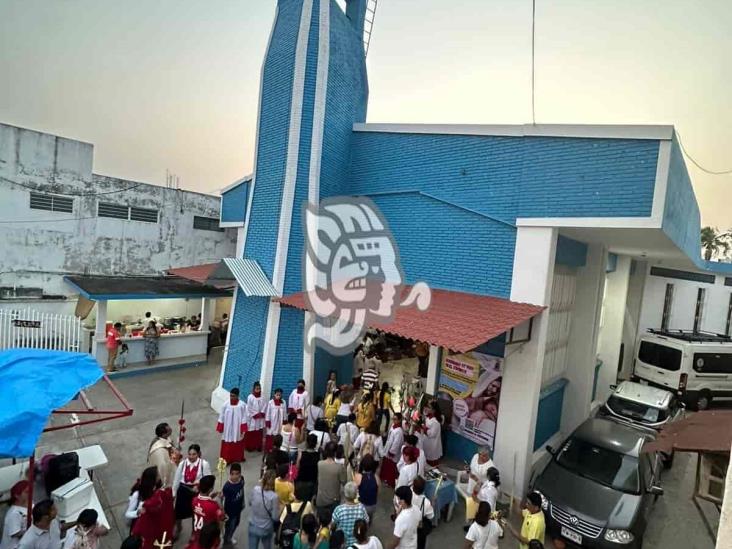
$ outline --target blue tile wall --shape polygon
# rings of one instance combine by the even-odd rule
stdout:
[[[550,438],[560,430],[564,394],[568,381],[562,378],[553,383],[542,390],[539,399],[534,442],[534,450],[541,448]]]
[[[290,307],[281,307],[279,330],[276,351],[272,387],[281,387],[287,396],[295,388],[297,380],[303,377],[303,336],[304,312]]]
[[[571,267],[580,267],[586,264],[587,246],[585,243],[560,235],[558,235],[555,259],[556,263]]]
[[[651,212],[659,144],[656,140],[593,139],[540,137],[508,137],[354,132],[354,143],[349,182],[352,194],[416,189],[511,222],[518,217],[633,216],[648,216]]]
[[[398,246],[403,270],[407,283],[425,281],[432,287],[458,290],[509,298],[515,243],[515,228],[461,208],[418,194],[396,194],[392,195],[375,195],[371,197],[387,219]]]
[[[352,128],[354,122],[365,122],[368,96],[368,88],[366,68],[361,38],[341,9],[331,0],[330,13],[330,51],[322,161],[321,168],[320,193],[322,198],[351,193],[348,187],[348,168],[350,160],[353,135]]]
[[[662,227],[667,236],[693,260],[699,264],[701,260],[700,229],[700,214],[694,192],[678,142],[674,139],[672,143],[666,197]]]
[[[238,385],[241,375],[241,389],[248,391],[254,382],[258,380],[261,374],[261,354],[269,302],[269,298],[263,297],[247,297],[240,291],[236,291],[236,305],[231,324],[229,339],[229,348],[223,384],[224,388],[228,390]]]
[[[279,2],[277,19],[269,48],[266,54],[262,75],[262,92],[258,133],[258,145],[255,182],[245,253],[246,257],[257,260],[267,276],[272,277],[278,229],[282,188],[285,172],[296,44],[302,6],[300,2]]]
[[[221,201],[222,201],[220,222],[245,222],[247,202],[250,186],[250,182],[245,182],[238,185],[232,189],[222,194]]]

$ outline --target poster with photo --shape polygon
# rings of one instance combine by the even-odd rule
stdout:
[[[463,354],[444,356],[442,366],[439,389],[442,397],[452,401],[452,422],[451,427],[453,431],[479,444],[484,444],[493,447],[498,413],[502,376],[503,358],[476,352],[470,352]]]

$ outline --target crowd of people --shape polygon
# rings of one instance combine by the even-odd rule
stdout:
[[[259,382],[254,383],[250,394],[242,401],[239,388],[232,389],[215,426],[221,437],[220,458],[214,471],[198,444],[190,444],[185,455],[172,441],[172,429],[166,422],[158,425],[148,451],[147,466],[132,487],[125,516],[130,532],[121,549],[161,549],[182,537],[184,521],[191,521],[191,534],[185,549],[210,549],[236,544],[236,531],[246,529],[247,547],[269,549],[275,544],[282,549],[398,549],[425,549],[438,509],[433,508],[433,501],[425,495],[429,468],[437,466],[442,456],[442,417],[435,401],[426,403],[420,414],[408,418],[392,408],[388,386],[366,376],[360,390],[338,384],[333,371],[327,381],[325,398],[319,396],[312,400],[302,379],[285,401],[282,389],[275,389],[272,400],[264,400]],[[517,539],[521,549],[540,549],[545,530],[540,494],[527,495],[521,530],[516,530],[496,512],[501,477],[486,448],[481,448],[466,467],[469,476],[464,543],[465,549],[496,549],[505,531]],[[97,549],[97,540],[107,532],[91,508],[82,512],[77,523],[61,525],[55,519],[55,508],[50,500],[37,503],[33,509],[33,526],[26,532],[27,482],[13,487],[13,504],[6,517],[0,549],[72,549]],[[247,452],[262,452],[257,484],[246,495],[242,468]],[[378,513],[393,523],[391,537],[382,541],[370,531]],[[393,496],[388,510],[379,509],[379,493],[386,488]],[[222,463],[228,470],[228,481],[217,480],[215,472],[223,473]],[[246,524],[240,523],[245,504],[248,509]],[[71,530],[62,541],[63,530]]]

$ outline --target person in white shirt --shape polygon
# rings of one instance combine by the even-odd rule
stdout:
[[[64,549],[96,549],[99,545],[99,538],[105,536],[109,533],[109,529],[102,525],[98,524],[98,512],[93,509],[85,509],[79,515],[76,527],[68,532],[63,545]]]
[[[309,434],[315,436],[317,441],[316,444],[315,449],[320,452],[324,449],[327,443],[331,441],[331,437],[328,426],[326,420],[321,418],[316,421],[314,428]]]
[[[442,449],[441,428],[441,424],[437,405],[433,404],[424,410],[424,414],[426,418],[425,427],[425,438],[423,442],[424,446],[425,455],[427,463],[434,467],[438,465],[443,453]]]
[[[408,447],[413,447],[416,451],[416,460],[418,467],[418,475],[424,475],[425,473],[427,464],[424,451],[419,448],[419,440],[417,436],[413,434],[409,434],[404,437],[404,444],[400,453],[401,457],[397,465],[397,470],[404,463],[403,454],[403,450]]]
[[[377,441],[381,441],[381,438],[378,433],[378,429],[375,422],[372,422],[366,430],[358,435],[353,445],[353,447],[356,452],[359,462],[367,454],[371,454],[373,458],[377,461],[380,459],[377,455]]]
[[[399,474],[396,485],[397,488],[404,486],[411,486],[413,482],[419,475],[418,465],[416,461],[416,455],[417,449],[410,446],[405,446],[402,452],[402,458],[399,465],[398,464]]]
[[[248,421],[245,439],[246,450],[250,452],[261,451],[263,447],[264,431],[266,419],[266,415],[267,401],[262,397],[261,388],[261,383],[258,381],[253,384],[253,391],[247,398],[246,406]]]
[[[423,477],[419,476],[413,481],[412,488],[413,494],[412,503],[413,507],[418,510],[420,514],[421,526],[418,530],[418,549],[425,549],[427,536],[431,530],[432,522],[434,518],[434,510],[431,502],[424,494],[426,486],[426,482]]]
[[[485,502],[489,503],[492,509],[495,509],[499,493],[498,488],[501,484],[500,479],[499,472],[495,467],[488,469],[487,476],[487,480],[481,484],[477,492],[477,498],[478,502]]]
[[[309,406],[306,413],[306,431],[313,431],[317,420],[324,417],[323,404],[323,398],[319,396],[315,398],[315,399],[312,405]]]
[[[27,480],[22,480],[14,484],[10,492],[10,507],[6,512],[0,545],[0,549],[17,549],[19,542],[26,530],[27,520],[28,495],[29,483]]]
[[[369,536],[368,531],[368,523],[362,519],[355,520],[353,534],[355,541],[350,547],[354,547],[357,549],[383,549],[383,546],[380,540],[375,536]]]
[[[291,393],[288,399],[288,413],[296,413],[297,415],[295,426],[299,429],[302,429],[304,422],[304,413],[310,403],[310,398],[308,393],[305,389],[305,380],[298,380],[296,388]]]
[[[32,510],[32,515],[33,523],[23,535],[18,545],[18,549],[61,549],[62,545],[61,535],[62,529],[56,516],[57,512],[56,508],[51,500],[44,500],[37,503]],[[76,525],[76,522],[68,524],[64,524],[63,531]]]
[[[359,428],[355,424],[356,415],[352,413],[349,416],[347,421],[339,426],[336,433],[340,444],[345,446],[347,438],[346,435],[348,432],[350,440],[348,442],[351,448],[355,442],[359,435]],[[346,448],[347,452],[350,448]]]
[[[487,472],[490,468],[494,467],[494,463],[491,458],[490,453],[490,449],[486,446],[481,446],[471,460],[469,465],[466,465],[465,469],[468,474],[467,493],[469,497],[466,500],[466,515],[465,519],[467,525],[475,516],[479,502],[476,492],[484,482],[488,479]],[[476,498],[471,497],[476,494]]]
[[[383,458],[380,474],[382,481],[389,486],[394,487],[398,476],[397,464],[400,458],[404,439],[404,435],[402,425],[402,415],[396,412],[393,417],[392,424],[387,434],[387,438],[384,445]]]
[[[216,429],[221,435],[221,444],[220,457],[228,463],[241,462],[245,461],[245,445],[244,436],[248,428],[248,417],[246,404],[240,401],[240,391],[236,387],[230,390],[230,401],[223,404],[218,420]]]
[[[175,532],[179,535],[183,519],[187,519],[193,517],[192,501],[197,492],[198,484],[202,477],[211,474],[211,468],[209,463],[201,457],[201,451],[200,446],[196,444],[189,445],[188,457],[180,462],[176,471],[173,483],[173,493],[175,496],[175,509],[176,527]]]
[[[411,489],[406,486],[400,486],[395,493],[395,498],[399,501],[399,506],[394,524],[393,537],[387,545],[387,549],[417,549],[418,545],[417,532],[421,517],[420,512],[412,504],[413,494]]]
[[[465,537],[464,549],[498,549],[498,543],[500,538],[503,534],[503,530],[497,521],[491,518],[492,510],[491,506],[486,502],[481,502],[476,513],[475,520],[470,527]]]
[[[266,429],[265,446],[264,451],[268,453],[272,450],[273,440],[275,436],[280,435],[281,429],[287,414],[286,406],[282,398],[283,393],[282,389],[278,388],[274,390],[274,398],[270,400],[267,406],[265,414],[265,423]]]

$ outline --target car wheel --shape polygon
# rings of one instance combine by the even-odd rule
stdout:
[[[697,397],[695,405],[696,410],[700,411],[708,409],[710,407],[713,398],[711,392],[707,390],[702,390]]]

